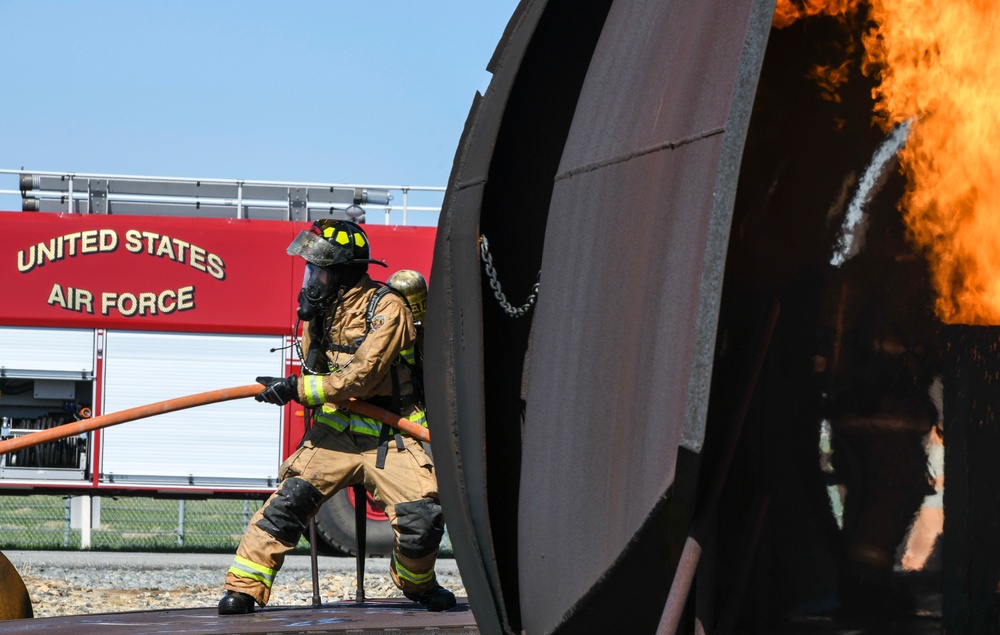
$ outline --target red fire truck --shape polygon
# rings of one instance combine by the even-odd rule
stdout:
[[[1,438],[9,438],[80,419],[219,388],[251,384],[258,375],[282,376],[297,372],[299,362],[293,335],[304,261],[286,255],[286,246],[314,219],[331,216],[362,221],[372,241],[372,256],[387,262],[386,276],[400,269],[415,269],[429,279],[436,227],[406,224],[409,213],[433,212],[436,207],[409,205],[410,198],[439,201],[442,188],[207,180],[48,173],[17,173],[22,211],[0,212],[0,396]],[[68,494],[83,500],[85,524],[92,518],[101,496],[262,498],[275,489],[277,467],[296,447],[306,428],[300,406],[273,407],[242,399],[159,415],[0,456],[0,492]],[[317,515],[317,531],[330,545],[345,551],[354,541],[353,497],[344,491]],[[368,553],[389,553],[392,535],[381,511],[369,508]]]

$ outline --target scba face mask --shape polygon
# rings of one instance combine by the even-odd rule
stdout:
[[[299,319],[308,321],[325,311],[328,307],[329,302],[336,290],[332,285],[334,277],[328,269],[307,263],[304,275],[302,288],[299,294],[299,306],[297,312]]]
[[[307,321],[328,311],[332,301],[341,289],[348,289],[356,285],[367,270],[367,264],[358,264],[340,265],[333,267],[320,267],[307,262],[302,288],[299,294],[299,302],[298,315],[301,320]]]

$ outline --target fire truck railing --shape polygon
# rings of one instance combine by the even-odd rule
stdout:
[[[20,195],[22,211],[67,212],[86,214],[123,214],[221,217],[308,221],[332,215],[364,221],[369,210],[383,212],[385,224],[411,224],[410,212],[420,214],[419,224],[435,223],[445,188],[428,186],[374,185],[142,176],[0,169],[0,175],[17,176],[17,189],[0,189],[0,195]]]

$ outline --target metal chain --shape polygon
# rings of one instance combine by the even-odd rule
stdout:
[[[488,242],[485,235],[480,235],[480,249],[481,257],[484,263],[486,273],[489,279],[489,285],[493,289],[495,297],[506,313],[512,317],[519,318],[524,316],[536,302],[539,290],[539,284],[538,275],[526,302],[521,307],[515,307],[509,303],[501,288],[489,249]]]

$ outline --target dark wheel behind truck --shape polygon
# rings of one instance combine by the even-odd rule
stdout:
[[[317,532],[324,542],[335,550],[353,556],[357,554],[357,538],[355,528],[355,507],[348,488],[339,492],[320,508],[316,516]],[[369,496],[367,515],[366,555],[376,557],[387,557],[392,553],[394,535],[387,517],[378,507],[374,505]]]

